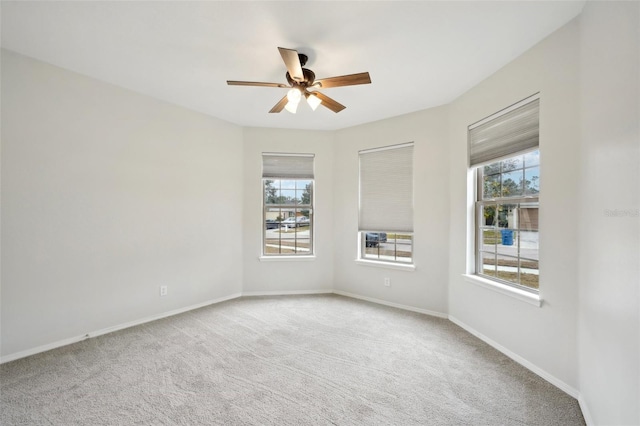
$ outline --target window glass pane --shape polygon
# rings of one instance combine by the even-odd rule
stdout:
[[[484,205],[482,208],[482,217],[483,222],[482,226],[497,226],[497,218],[496,211],[497,205]]]
[[[274,230],[278,230],[280,227],[280,223],[282,219],[280,209],[276,208],[267,208],[265,211],[265,226],[266,236],[270,238],[274,238],[273,237]]]
[[[485,166],[483,168],[483,174],[486,176],[493,174],[499,174],[501,170],[501,164],[500,162],[496,162]]]
[[[539,192],[539,175],[540,177],[539,167],[529,168],[525,169],[525,194],[530,195],[537,195]]]
[[[533,205],[521,204],[518,210],[518,227],[523,230],[527,231],[538,230],[538,209],[537,205]]]
[[[507,172],[523,168],[523,160],[524,156],[518,156],[506,159],[501,162],[502,172]]]
[[[380,246],[379,237],[379,233],[362,233],[362,238],[363,240],[362,245],[364,249],[362,254],[363,258],[378,259],[379,257]]]
[[[306,189],[310,190],[311,185],[311,181],[309,180],[298,180],[296,183],[296,189],[301,190],[306,190]]]
[[[303,190],[297,190],[296,193],[296,200],[297,198],[299,204],[308,205],[312,204],[311,203],[311,194],[309,191]]]
[[[294,180],[282,180],[281,183],[281,188],[284,189],[295,189],[296,187],[296,181]]]
[[[295,202],[295,190],[284,189],[279,192],[279,199],[278,197],[279,204],[294,204]]]
[[[518,257],[518,232],[511,229],[500,229],[500,239],[496,247],[496,252],[499,254],[509,255]]]
[[[279,182],[272,180],[264,180],[264,199],[266,204],[277,204],[277,199],[276,201],[278,190]]]
[[[514,283],[519,283],[519,274],[518,267],[519,265],[518,258],[509,256],[501,255],[497,255],[496,277],[500,279]]]
[[[379,260],[383,261],[405,263],[412,263],[412,235],[404,233],[368,232],[363,232],[361,235],[362,252],[361,257],[367,259]]]
[[[490,252],[495,252],[496,248],[495,249],[496,244],[499,244],[501,240],[500,234],[500,230],[492,228],[488,229],[483,227],[481,230],[483,238],[483,241],[481,249],[482,250]]]
[[[539,235],[538,232],[532,231],[520,231],[520,236],[519,240],[520,248],[520,257],[535,260],[539,260],[539,244],[538,239]]]
[[[480,270],[483,275],[496,276],[495,255],[496,254],[490,253],[481,252],[480,263],[481,261]]]
[[[539,289],[539,265],[538,261],[528,260],[520,260],[520,284],[527,287],[534,289]]]
[[[485,175],[483,183],[483,198],[487,199],[500,197],[500,174],[495,174],[493,175]]]
[[[309,254],[311,250],[311,240],[308,238],[301,238],[297,240],[296,246],[296,250],[298,253],[305,254]]]
[[[406,262],[410,263],[412,260],[412,236],[408,234],[403,234],[398,233],[394,234],[389,234],[388,241],[388,245],[395,241],[395,250],[396,260],[400,262]]]
[[[497,206],[498,213],[497,214],[497,225],[501,228],[514,228],[515,226],[514,215],[515,217],[515,210],[517,206],[516,204],[502,204]]]
[[[518,170],[502,174],[502,192],[501,196],[506,197],[520,196],[523,194],[522,181],[523,175],[522,170]]]
[[[535,150],[537,151],[530,152],[524,155],[524,167],[528,167],[540,164],[539,159],[539,150]]]

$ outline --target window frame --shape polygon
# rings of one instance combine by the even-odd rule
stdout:
[[[280,178],[270,177],[262,177],[262,232],[261,259],[276,259],[281,258],[295,259],[315,256],[315,228],[314,219],[315,213],[314,209],[315,187],[315,178],[296,178],[284,177]],[[266,253],[267,241],[267,228],[266,224],[267,218],[267,213],[270,209],[287,210],[293,210],[295,215],[287,217],[297,217],[296,212],[305,210],[309,210],[309,245],[308,252],[297,252],[298,248],[297,243],[297,230],[298,226],[295,227],[296,233],[294,239],[294,253],[282,253],[282,239],[279,237],[278,253]],[[283,181],[296,182],[301,181],[310,183],[310,196],[309,204],[302,204],[298,203],[290,204],[267,204],[266,185],[266,181]],[[282,223],[286,218],[278,222],[278,230],[281,231],[282,227]],[[278,188],[281,192],[282,187]],[[297,192],[297,183],[295,189]]]
[[[502,228],[497,224],[490,228],[482,224],[484,219],[483,206],[493,205],[497,207],[501,205],[513,205],[532,204],[539,210],[540,206],[539,200],[540,190],[534,195],[526,195],[524,187],[521,195],[509,197],[505,196],[484,198],[484,166],[498,163],[502,165],[503,161],[522,156],[526,158],[526,153],[537,152],[541,149],[537,148],[515,153],[505,158],[500,158],[491,163],[475,166],[476,170],[474,171],[475,179],[474,216],[474,238],[475,242],[474,253],[474,275],[484,280],[488,280],[539,296],[540,288],[539,273],[540,269],[539,258],[539,244],[537,248],[539,259],[533,259],[521,256],[520,240],[518,243],[516,256],[498,253],[497,246],[494,253],[496,270],[498,268],[498,255],[516,259],[518,283],[510,281],[498,277],[485,274],[484,270],[483,253],[491,253],[481,249],[484,245],[484,231],[487,229],[502,230],[500,229],[511,230],[520,237],[523,230],[520,226],[520,219],[516,228],[508,227]],[[522,260],[529,261],[536,261],[538,265],[538,289],[521,284],[521,266]],[[538,163],[528,167],[525,161],[516,171],[522,171],[523,182],[526,181],[526,170],[536,167],[540,170],[540,160]],[[535,231],[539,242],[540,227],[539,223]],[[501,168],[498,175],[504,174]]]

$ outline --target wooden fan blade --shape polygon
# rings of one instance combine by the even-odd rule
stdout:
[[[300,60],[298,56],[298,52],[295,50],[278,47],[283,60],[292,79],[298,81],[304,81],[304,77]]]
[[[281,112],[284,108],[288,101],[286,94],[269,112],[270,113],[277,113]]]
[[[322,105],[326,107],[336,113],[340,112],[341,111],[346,108],[345,106],[341,104],[329,97],[320,92],[315,91],[317,92],[309,92],[316,96],[322,101]]]
[[[370,84],[371,80],[368,71],[367,72],[354,74],[315,80],[315,83],[320,83],[320,87],[324,89],[325,88],[337,87],[354,85],[365,84]]]
[[[228,85],[245,86],[271,87],[282,88],[289,88],[290,86],[284,84],[276,83],[259,82],[239,81],[232,81],[228,80],[227,83]]]

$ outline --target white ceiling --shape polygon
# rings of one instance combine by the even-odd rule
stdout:
[[[486,2],[367,1],[345,2],[319,1],[238,1],[228,2],[148,1],[2,2],[2,46],[25,55],[175,104],[245,126],[332,130],[352,126],[448,103],[487,77],[580,13],[585,1],[508,1]],[[295,49],[310,56],[307,65],[320,78],[368,71],[373,82],[369,85],[325,89],[324,93],[348,107],[337,115],[322,106],[315,113],[302,103],[297,113],[268,114],[271,107],[286,93],[286,89],[227,86],[227,79],[285,83],[285,67],[277,50],[278,46]]]

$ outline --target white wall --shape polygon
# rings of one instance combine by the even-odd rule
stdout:
[[[334,255],[334,283],[336,290],[440,314],[447,313],[447,288],[449,201],[447,162],[442,160],[448,158],[447,107],[440,107],[337,131],[334,152],[334,202],[335,210],[333,236],[335,242]],[[358,191],[359,173],[358,150],[385,146],[414,141],[414,256],[415,272],[361,265],[354,261],[358,255]],[[384,277],[391,278],[391,287],[384,287]]]
[[[579,335],[580,393],[594,425],[640,425],[640,199],[640,107],[640,4],[636,2],[587,2],[581,17],[581,162],[582,168],[579,212],[580,228],[580,294]]]
[[[239,293],[242,281],[242,214],[242,128],[8,52],[2,51],[2,302],[2,356],[13,354],[176,309]],[[168,285],[169,295],[160,299],[158,285]]]
[[[577,396],[577,349],[578,241],[576,214],[578,203],[580,161],[577,155],[580,141],[578,128],[579,24],[574,20],[450,104],[450,171],[451,205],[449,291],[449,314],[456,320],[527,361],[532,366],[556,379],[555,384]],[[467,126],[536,92],[541,92],[540,109],[541,191],[540,200],[540,293],[544,301],[541,308],[463,280],[463,274],[469,271],[473,258],[472,225],[472,173],[467,172]]]
[[[261,294],[275,292],[329,292],[333,287],[333,241],[331,237],[334,211],[332,193],[334,186],[332,166],[333,140],[333,132],[247,128],[244,132],[244,205],[243,228],[243,251],[244,273],[243,294]],[[305,153],[315,154],[314,164],[315,186],[314,191],[315,259],[302,261],[298,260],[260,260],[262,249],[262,156],[262,152]]]

